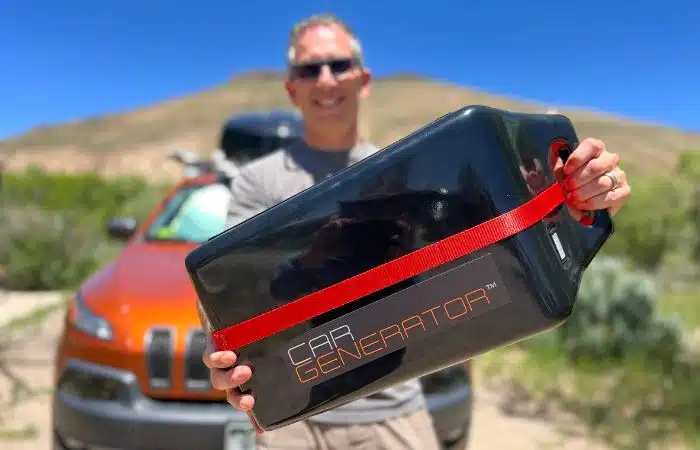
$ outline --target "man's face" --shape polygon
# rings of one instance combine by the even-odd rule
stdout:
[[[359,101],[369,94],[370,73],[353,60],[350,37],[339,25],[318,25],[306,29],[299,37],[296,47],[296,68],[285,84],[291,100],[300,110],[308,125],[337,126],[346,127],[357,120]]]

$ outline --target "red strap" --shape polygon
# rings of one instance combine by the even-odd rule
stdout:
[[[449,262],[523,231],[539,222],[544,218],[565,200],[560,184],[555,183],[531,200],[515,209],[473,227],[335,284],[232,326],[214,332],[212,336],[218,350],[234,350],[308,320],[428,270]]]

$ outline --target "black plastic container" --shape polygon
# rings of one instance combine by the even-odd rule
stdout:
[[[571,122],[564,116],[515,113],[482,106],[469,106],[448,114],[364,160],[209,240],[187,255],[186,265],[213,329],[217,348],[237,350],[240,362],[252,365],[255,375],[243,388],[257,396],[253,414],[262,429],[275,429],[370,394],[401,381],[423,375],[552,328],[563,322],[572,311],[583,271],[614,229],[607,212],[597,211],[591,224],[581,224],[559,203],[549,209],[540,209],[533,225],[479,249],[473,234],[460,241],[478,248],[461,255],[456,243],[445,243],[469,229],[527,204],[554,202],[561,193],[549,163],[553,150],[561,150],[562,159],[579,143]],[[424,271],[430,258],[451,260]],[[385,270],[366,281],[367,271],[382,265]],[[344,297],[345,304],[328,310],[328,303]],[[411,275],[375,289],[403,272]],[[303,320],[285,328],[284,321],[306,316]],[[368,295],[362,286],[375,286]],[[415,257],[429,248],[431,253]]]

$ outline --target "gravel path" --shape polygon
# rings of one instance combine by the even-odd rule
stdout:
[[[32,389],[38,391],[29,399],[20,401],[17,406],[9,411],[3,411],[1,416],[3,428],[21,429],[32,425],[37,432],[36,439],[20,439],[0,440],[0,447],[4,450],[51,450],[50,428],[50,395],[47,390],[52,386],[53,364],[56,340],[61,331],[63,316],[59,310],[47,316],[38,328],[31,329],[31,333],[21,332],[13,335],[13,344],[1,356],[9,362],[8,367],[13,374],[25,382]],[[9,294],[0,291],[0,326],[9,322],[12,318],[24,316],[37,308],[51,305],[61,301],[62,295],[55,293]],[[6,376],[0,375],[0,402],[6,403],[11,395],[11,384]]]
[[[562,430],[545,420],[530,416],[505,414],[503,406],[504,402],[502,397],[483,386],[477,359],[476,372],[474,422],[469,450],[520,450],[539,449],[602,450],[606,448],[596,445],[576,435],[568,435]],[[61,330],[63,315],[59,312],[50,315],[39,329],[26,336],[7,353],[11,360],[11,367],[15,374],[28,381],[30,386],[38,390],[50,388],[54,371],[52,362],[57,338]],[[22,402],[9,413],[3,413],[5,424],[24,425],[34,425],[38,433],[35,440],[0,440],[0,447],[4,450],[51,450],[50,394],[44,393]],[[60,301],[60,296],[52,293],[32,294],[15,294],[10,297],[0,291],[0,318],[4,324],[11,315],[30,311],[34,307]],[[6,378],[0,375],[0,401],[6,402],[9,394],[9,384]],[[22,349],[27,350],[20,355]]]

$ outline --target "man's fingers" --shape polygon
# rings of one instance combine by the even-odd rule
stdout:
[[[236,387],[249,381],[252,376],[252,371],[250,367],[246,365],[241,365],[233,368],[233,373],[231,377],[231,383]]]
[[[243,393],[237,389],[232,389],[227,391],[227,402],[235,408],[246,412],[250,422],[254,428],[256,434],[260,435],[264,433],[264,431],[259,425],[252,414],[252,409],[255,402],[254,396],[247,393]]]
[[[630,188],[628,184],[625,184],[612,191],[605,192],[601,194],[597,195],[578,205],[575,206],[583,210],[591,210],[608,209],[610,214],[613,215],[618,211],[631,192]]]
[[[206,367],[210,369],[226,369],[232,367],[235,363],[237,359],[235,352],[231,351],[217,351],[212,352],[206,351],[203,356],[203,361]]]
[[[224,390],[231,389],[236,387],[231,381],[233,374],[233,369],[226,370],[218,369],[210,369],[210,381],[213,388],[219,390]]]
[[[601,194],[605,194],[613,188],[613,182],[608,176],[599,176],[574,190],[567,191],[567,199],[572,205],[577,206],[584,204],[590,199]],[[615,169],[609,172],[618,180],[619,185],[625,185],[627,182],[627,178],[625,172],[620,169]]]
[[[227,392],[227,402],[236,408],[247,411],[251,409],[255,403],[255,399],[252,395],[247,393],[243,393],[237,389],[229,389]]]
[[[213,387],[218,390],[227,390],[236,388],[241,385],[250,380],[252,375],[252,371],[250,367],[245,365],[240,365],[228,370],[218,369],[212,369],[210,372],[210,380]]]
[[[227,402],[236,408],[247,412],[249,419],[257,434],[263,434],[264,430],[259,426],[252,415],[251,410],[254,404],[255,400],[252,395],[247,393],[243,394],[237,387],[249,381],[252,376],[252,369],[246,365],[241,365],[233,367],[237,359],[235,352],[231,351],[214,351],[214,347],[212,342],[208,339],[207,348],[203,356],[204,363],[210,370],[210,381],[214,389],[221,390],[226,392]]]
[[[606,152],[593,159],[588,161],[578,168],[575,172],[568,174],[564,182],[564,188],[570,191],[572,191],[596,179],[602,175],[615,169],[619,163],[619,155]]]
[[[600,140],[589,138],[582,141],[579,145],[571,154],[564,165],[564,173],[568,176],[572,174],[590,160],[599,156],[605,151],[604,143]]]

